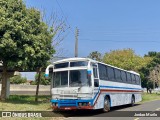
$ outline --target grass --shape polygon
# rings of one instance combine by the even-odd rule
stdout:
[[[34,101],[35,97],[36,96],[27,96],[23,95],[25,96],[21,95],[19,96],[17,95],[11,95],[5,102],[1,102],[2,106],[1,104],[2,108],[1,106],[0,111],[8,111],[6,110],[15,111],[13,110],[20,111],[18,110],[22,111],[26,111],[24,110],[31,111],[42,111],[51,110],[49,98],[51,97],[47,96],[39,96],[39,101],[37,102]]]
[[[157,93],[148,94],[150,93],[143,93],[142,96],[142,103],[145,102],[157,100],[160,100],[160,93],[156,94]]]
[[[38,102],[35,102],[35,96],[21,95],[11,95],[5,102],[1,101],[0,102],[0,111],[52,111],[51,107],[50,98],[52,97],[48,96],[39,96]],[[26,120],[30,119],[37,120],[56,120],[63,119],[63,116],[59,115],[58,115],[59,117],[52,117],[36,118],[7,118],[7,120],[22,120],[20,119]],[[53,114],[55,114],[55,116],[57,116],[54,112]]]
[[[0,111],[52,111],[51,107],[50,98],[52,97],[48,96],[39,96],[39,101],[37,102],[33,101],[35,100],[35,96],[21,95],[12,95],[4,102],[0,101]],[[139,103],[141,103],[149,101],[158,100],[160,100],[160,94],[156,94],[154,93],[150,94],[144,93],[142,95],[142,102]],[[7,120],[22,120],[20,119],[26,120],[30,119],[37,120],[58,120],[63,119],[63,115],[59,114],[58,115],[60,117],[53,117],[37,118],[32,119],[34,118],[7,118]],[[56,115],[54,116],[57,116],[57,114],[58,113],[52,113]]]

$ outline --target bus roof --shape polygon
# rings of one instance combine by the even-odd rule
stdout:
[[[100,63],[114,68],[128,72],[133,74],[140,75],[140,74],[134,71],[129,71],[121,68],[115,67],[117,66],[112,66],[112,65],[101,62],[97,62]]]
[[[87,61],[98,62],[89,58],[81,58],[75,57],[77,58],[68,58],[60,60],[53,62],[53,64],[66,62],[67,61]]]
[[[81,58],[78,57],[74,58],[68,58],[60,60],[53,62],[53,64],[62,63],[66,62],[69,61],[67,62],[74,61],[90,61],[96,63],[100,63],[111,67],[116,68],[120,70],[121,70],[131,73],[138,75],[140,75],[140,74],[134,71],[128,71],[121,68],[116,67],[109,64],[103,63],[104,62],[99,62],[95,60],[88,58]]]

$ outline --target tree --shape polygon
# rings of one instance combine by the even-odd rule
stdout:
[[[155,53],[149,53],[149,55],[146,55],[143,57],[136,55],[132,49],[124,49],[122,50],[118,50],[110,51],[110,52],[105,54],[103,58],[103,61],[106,63],[122,68],[128,70],[132,70],[137,72],[140,73],[142,83],[142,87],[152,88],[153,82],[149,80],[149,75],[150,71],[148,67],[148,66],[152,66],[149,64],[153,61],[153,57],[150,56],[154,56]]]
[[[151,56],[152,58],[152,60],[144,67],[143,67],[139,70],[141,74],[143,77],[141,78],[142,80],[142,87],[153,88],[160,86],[160,52],[152,52],[154,53],[148,52],[148,55],[146,56]]]
[[[50,80],[52,79],[48,79],[46,80],[43,72],[40,76],[40,84],[43,85],[50,85]],[[35,77],[35,85],[37,83],[39,74],[36,74]]]
[[[55,34],[54,29],[52,26],[50,27],[44,22],[41,20],[41,16],[40,11],[39,11],[34,8],[27,8],[23,1],[21,0],[0,0],[0,53],[0,58],[3,62],[2,88],[1,95],[1,100],[5,100],[6,99],[7,77],[7,70],[12,69],[10,68],[20,70],[20,69],[27,70],[33,70],[40,69],[40,67],[45,66],[46,66],[47,62],[52,56],[55,51],[52,45],[52,38],[53,38]]]
[[[143,55],[146,57],[155,57],[158,53],[155,51],[149,51],[148,54]]]
[[[144,67],[153,59],[149,57],[141,57],[135,54],[133,50],[131,49],[123,49],[121,50],[115,50],[108,52],[110,53],[105,53],[104,57],[103,58],[103,62],[109,64],[119,67],[124,69],[129,70],[137,71],[143,67]]]
[[[14,76],[10,78],[10,82],[13,84],[17,84],[26,83],[27,82],[27,78],[20,76],[22,75],[16,75],[18,76]]]
[[[98,52],[98,51],[94,51],[90,53],[88,57],[97,61],[102,61],[102,57],[101,53]]]
[[[42,21],[45,21],[46,22],[48,26],[52,26],[50,27],[55,29],[52,29],[52,32],[54,36],[53,43],[52,43],[56,51],[55,55],[56,54],[57,55],[61,55],[63,54],[63,50],[59,48],[59,45],[63,40],[65,36],[63,35],[64,33],[69,27],[67,27],[63,19],[59,19],[55,13],[50,15],[50,16],[49,20],[46,15],[45,10],[43,10]],[[36,80],[33,84],[35,83],[37,86],[36,91],[36,95],[35,100],[37,103],[38,99],[39,89],[39,84],[49,84],[49,82],[47,79],[46,81],[43,75],[42,77],[42,69],[51,63],[49,62],[47,62],[45,66],[42,65],[37,72],[37,76]],[[51,60],[53,58],[52,56]]]

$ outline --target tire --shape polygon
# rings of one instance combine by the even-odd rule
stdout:
[[[132,94],[131,103],[130,105],[133,106],[135,105],[135,98]]]
[[[108,97],[107,96],[104,100],[104,105],[103,112],[109,112],[110,110],[110,101]]]

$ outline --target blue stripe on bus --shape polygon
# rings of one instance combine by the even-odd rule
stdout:
[[[110,86],[100,86],[100,88],[114,88],[125,89],[129,90],[127,89],[136,90],[143,90],[139,88],[134,88],[126,87],[122,87]]]
[[[61,100],[56,100],[53,99],[49,101],[53,103],[58,103],[58,108],[65,106],[70,107],[68,106],[72,107],[70,106],[74,106],[78,107],[78,103],[80,102],[84,103],[82,102],[90,102],[91,106],[93,105],[93,99],[85,100],[80,100],[80,99],[78,100],[74,100],[70,99],[70,100],[65,99]]]
[[[98,91],[94,97],[93,100],[94,101],[100,91],[100,86],[98,90]]]

